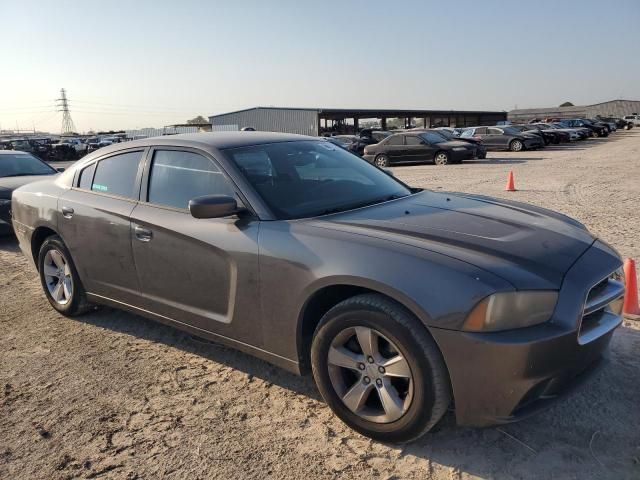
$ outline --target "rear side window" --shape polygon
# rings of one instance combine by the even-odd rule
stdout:
[[[488,128],[487,131],[488,134],[496,135],[500,135],[503,133],[502,130],[495,128]]]
[[[475,134],[479,135],[486,134],[487,134],[487,128],[485,127],[475,128]]]
[[[406,141],[406,145],[421,145],[423,144],[422,140],[415,136],[407,136],[405,137]]]
[[[403,136],[401,135],[394,135],[390,137],[389,137],[386,143],[386,145],[393,145],[391,146],[403,145]]]
[[[183,209],[187,209],[189,200],[199,196],[215,194],[233,196],[235,195],[234,189],[224,175],[211,160],[199,154],[184,151],[166,150],[155,150],[150,175],[148,193],[148,201],[155,204]],[[258,169],[265,167],[259,159],[254,159]]]
[[[91,186],[96,166],[96,163],[93,163],[82,170],[80,174],[80,178],[78,183],[78,187],[82,189],[91,190]]]
[[[136,151],[115,155],[99,161],[97,165],[91,189],[93,191],[130,198],[137,198],[134,191],[139,162],[142,155],[142,151]]]

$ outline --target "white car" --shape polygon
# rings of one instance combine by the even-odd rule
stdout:
[[[633,123],[634,126],[640,126],[640,115],[634,114],[632,115],[628,115],[623,117],[623,120]]]
[[[78,139],[66,138],[62,138],[58,143],[53,145],[54,149],[55,148],[62,145],[67,145],[73,147],[78,153],[82,153],[86,152],[88,147],[87,144]]]

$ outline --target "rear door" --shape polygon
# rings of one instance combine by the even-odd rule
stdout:
[[[259,221],[253,217],[200,219],[192,217],[188,209],[189,200],[198,196],[214,194],[237,196],[237,189],[212,156],[202,151],[183,147],[156,147],[149,152],[143,177],[140,201],[132,213],[132,247],[145,309],[199,329],[256,344],[260,342],[260,329],[256,324],[261,316],[259,303],[246,300],[258,298],[258,240]]]
[[[509,139],[504,133],[502,129],[489,127],[484,129],[486,133],[482,138],[485,145],[495,148],[508,148]]]
[[[396,134],[389,137],[385,140],[384,147],[384,152],[389,158],[390,162],[398,162],[405,161],[405,154],[404,135]]]
[[[71,254],[85,288],[88,292],[121,302],[135,304],[139,298],[139,287],[132,255],[130,231],[130,215],[136,205],[139,191],[139,183],[142,171],[141,163],[145,149],[132,149],[105,156],[90,164],[80,171],[75,180],[74,186],[60,198],[58,203],[60,232]]]

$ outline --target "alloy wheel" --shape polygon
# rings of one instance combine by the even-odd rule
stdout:
[[[436,155],[435,160],[435,164],[438,165],[446,165],[448,162],[448,157],[446,153],[442,152],[441,152]]]
[[[383,168],[388,166],[388,160],[386,156],[382,155],[381,155],[377,157],[376,156],[375,162],[376,166]]]
[[[521,142],[518,140],[514,140],[512,143],[511,150],[515,152],[518,152],[522,150],[523,146],[522,142]]]
[[[399,348],[389,339],[373,328],[357,326],[344,329],[334,338],[328,351],[327,360],[331,384],[337,394],[348,409],[363,419],[377,423],[390,423],[396,421],[405,414],[412,402],[414,387],[413,375],[408,361]]]
[[[55,249],[49,249],[45,255],[43,265],[43,272],[47,289],[52,299],[59,305],[65,305],[71,300],[73,293],[73,280],[70,266],[61,252]]]

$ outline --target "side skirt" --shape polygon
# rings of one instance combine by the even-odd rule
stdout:
[[[189,333],[202,338],[228,346],[261,359],[295,374],[301,375],[300,366],[298,362],[289,359],[248,344],[186,324],[177,320],[106,297],[99,295],[87,292],[87,298],[90,302],[109,306],[115,308],[125,310],[130,312]]]

